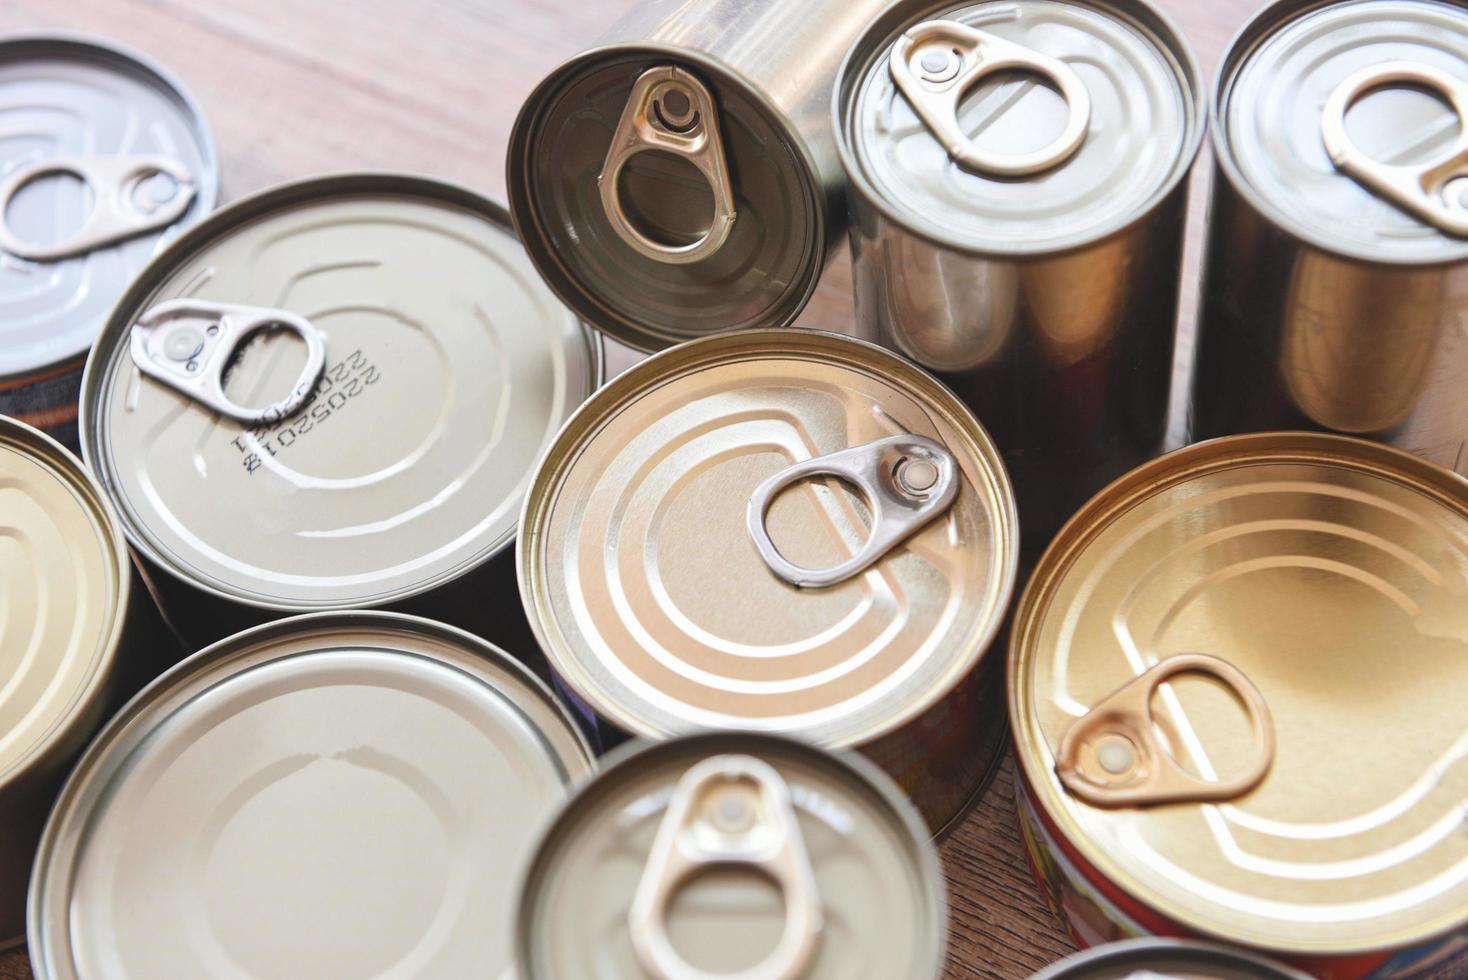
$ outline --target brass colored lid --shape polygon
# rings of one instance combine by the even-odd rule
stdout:
[[[789,732],[832,745],[861,744],[896,728],[941,697],[979,662],[1001,622],[1016,575],[1016,513],[1007,474],[991,441],[967,409],[934,379],[892,354],[847,338],[800,329],[728,334],[684,345],[643,362],[595,395],[559,434],[531,484],[517,548],[522,597],[542,644],[559,674],[601,714],[629,731],[654,737],[707,726]],[[932,439],[957,462],[954,501],[862,572],[823,588],[789,585],[762,556],[750,526],[751,502],[760,486],[796,463],[903,435]],[[866,510],[832,477],[795,484],[774,497],[763,522],[776,551],[797,565],[818,569],[833,567],[864,550]],[[918,483],[941,482],[939,470],[917,467]]]
[[[1142,466],[1097,495],[1062,531],[1039,564],[1016,613],[1009,666],[1009,696],[1017,755],[1039,806],[1088,864],[1138,900],[1194,931],[1226,941],[1291,954],[1353,953],[1397,947],[1465,926],[1468,916],[1468,836],[1462,832],[1468,786],[1468,482],[1417,457],[1384,446],[1336,436],[1272,432],[1201,443]],[[1152,667],[1186,653],[1225,660],[1241,680],[1215,675],[1237,691],[1256,687],[1272,721],[1273,741],[1263,779],[1224,800],[1138,805],[1117,801],[1082,802],[1056,772],[1063,739],[1082,717]],[[1213,680],[1175,675],[1152,690],[1150,734],[1188,774],[1213,783],[1247,773],[1260,750],[1243,708]],[[1103,758],[1100,749],[1090,758],[1124,779],[1127,751]],[[1122,732],[1137,719],[1116,718]]]

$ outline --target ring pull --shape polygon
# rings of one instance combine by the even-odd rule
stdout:
[[[935,19],[911,27],[894,43],[889,60],[889,72],[920,118],[951,158],[968,169],[998,176],[1021,176],[1045,171],[1068,159],[1086,138],[1091,112],[1091,98],[1078,74],[1062,60],[961,23]],[[1067,104],[1069,114],[1063,131],[1045,146],[1025,153],[995,153],[979,148],[963,131],[958,120],[959,103],[965,93],[987,75],[1007,69],[1019,69],[1044,76],[1054,83]]]
[[[684,264],[699,261],[718,251],[728,237],[737,216],[733,191],[713,99],[705,86],[689,72],[673,66],[659,66],[644,71],[634,83],[597,181],[603,207],[617,235],[640,254],[665,263]],[[698,241],[684,245],[672,245],[654,240],[635,227],[622,205],[619,187],[620,172],[633,156],[651,150],[665,151],[688,160],[700,171],[714,194],[714,212],[709,231]]]
[[[1333,90],[1322,112],[1321,131],[1326,151],[1333,165],[1381,198],[1453,236],[1468,236],[1468,84],[1434,67],[1407,62],[1391,62],[1368,67],[1346,78]],[[1404,83],[1421,86],[1438,92],[1448,101],[1458,116],[1458,137],[1444,153],[1424,164],[1394,165],[1374,160],[1359,150],[1346,131],[1345,115],[1352,105],[1367,92],[1393,83]]]
[[[131,356],[138,370],[221,414],[248,425],[271,425],[298,411],[312,393],[325,365],[325,335],[304,317],[286,310],[209,302],[184,298],[163,302],[148,309],[131,328]],[[308,348],[305,366],[292,390],[283,398],[264,408],[249,408],[235,403],[223,391],[223,372],[241,343],[254,332],[271,326],[284,328],[298,335]]]
[[[643,968],[657,980],[795,980],[804,975],[818,947],[823,926],[823,915],[813,874],[786,783],[771,765],[745,755],[725,755],[708,758],[686,771],[674,790],[637,887],[628,917],[634,948]],[[710,867],[747,867],[765,873],[782,891],[785,916],[784,930],[774,950],[760,963],[732,974],[714,974],[692,966],[675,950],[666,928],[669,908],[680,886]]]
[[[837,584],[860,573],[947,509],[958,493],[958,466],[952,454],[940,443],[924,436],[898,435],[797,463],[775,474],[759,485],[750,499],[747,514],[748,529],[763,560],[774,574],[789,584],[799,587],[823,587]],[[798,481],[818,476],[835,476],[860,488],[872,513],[872,529],[867,542],[855,556],[833,567],[817,570],[802,568],[783,557],[773,543],[766,523],[767,511],[778,493]]]
[[[68,258],[169,225],[181,217],[196,195],[197,183],[182,163],[164,156],[99,156],[47,160],[15,170],[0,183],[0,249],[25,260],[48,261]],[[4,217],[12,200],[22,187],[36,178],[55,173],[71,174],[83,180],[91,189],[94,203],[88,218],[76,233],[62,242],[44,245],[19,240]]]
[[[1188,653],[1165,658],[1106,697],[1064,731],[1057,754],[1055,771],[1068,791],[1087,802],[1102,807],[1134,806],[1164,803],[1232,800],[1254,789],[1268,773],[1276,751],[1272,718],[1260,692],[1242,672],[1226,661],[1202,654]],[[1245,773],[1227,780],[1202,780],[1186,772],[1159,741],[1153,725],[1151,698],[1158,686],[1180,673],[1205,673],[1228,686],[1246,708],[1254,735],[1255,757]]]

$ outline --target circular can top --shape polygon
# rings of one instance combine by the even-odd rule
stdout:
[[[919,818],[888,778],[858,756],[834,755],[793,739],[739,732],[701,734],[624,749],[568,802],[539,841],[521,887],[516,935],[517,960],[526,980],[700,976],[797,976],[811,980],[939,977],[944,954],[946,911],[937,855]]]
[[[91,346],[111,307],[137,272],[169,241],[212,210],[219,194],[219,165],[210,130],[195,100],[169,72],[140,54],[104,41],[75,36],[21,35],[0,40],[0,188],[0,221],[27,251],[23,256],[0,244],[0,377],[15,376],[78,358]],[[74,242],[90,216],[104,221],[125,188],[128,202],[110,228],[135,232],[52,258],[30,258],[29,246]],[[176,169],[136,188],[123,182],[115,165],[151,161],[154,167],[170,161]],[[186,208],[159,227],[150,218],[169,218],[176,205]],[[66,173],[35,171],[43,165],[60,167]],[[35,179],[22,178],[22,171],[36,172]]]
[[[613,381],[573,416],[541,463],[527,496],[517,553],[521,590],[529,618],[557,673],[600,714],[625,730],[652,737],[707,727],[790,732],[827,745],[862,745],[903,725],[945,695],[977,665],[1001,623],[1016,575],[1016,513],[1010,484],[997,450],[969,411],[933,378],[896,356],[849,338],[803,330],[779,330],[711,337],[650,358]]]
[[[114,664],[130,588],[130,567],[126,543],[100,488],[73,455],[42,433],[0,415],[0,603],[0,752],[0,787],[46,759],[52,764],[76,749],[91,732],[79,732],[72,723],[100,693]]]
[[[1306,980],[1306,975],[1258,956],[1227,947],[1182,940],[1145,938],[1107,944],[1080,952],[1058,962],[1034,975],[1030,980],[1145,980],[1149,978],[1178,977],[1193,980]]]
[[[1142,466],[1100,493],[1073,518],[1042,558],[1016,612],[1009,666],[1009,695],[1017,758],[1045,822],[1098,878],[1175,923],[1201,935],[1288,955],[1347,955],[1416,945],[1468,924],[1468,837],[1462,833],[1462,801],[1468,793],[1463,706],[1468,682],[1468,482],[1413,455],[1341,436],[1271,432],[1201,443]]]
[[[1379,72],[1392,65],[1434,70],[1468,88],[1468,16],[1461,4],[1423,0],[1317,0],[1271,4],[1243,29],[1224,57],[1215,98],[1214,140],[1218,162],[1236,186],[1257,208],[1294,234],[1329,251],[1371,261],[1402,263],[1430,263],[1468,259],[1468,236],[1443,230],[1331,161],[1322,125],[1333,115],[1332,96],[1361,72]],[[1344,117],[1344,133],[1372,164],[1412,169],[1430,165],[1460,142],[1468,123],[1447,100],[1448,93],[1383,78],[1380,84],[1367,84]],[[1458,187],[1457,216],[1468,222],[1468,204]]]
[[[1168,19],[1141,0],[1062,2],[1054,0],[972,4],[899,3],[888,10],[854,46],[842,69],[834,97],[835,131],[848,178],[861,196],[910,232],[955,248],[998,254],[1032,254],[1082,246],[1112,234],[1151,210],[1186,177],[1200,145],[1206,117],[1200,70],[1190,49]],[[1080,143],[1051,144],[1069,129]],[[995,167],[1023,164],[1022,172],[1005,173]]]
[[[467,634],[423,620],[382,612],[309,615],[246,631],[206,649],[165,674],[117,716],[88,750],[64,789],[42,840],[28,905],[31,954],[38,976],[52,980],[105,976],[500,976],[510,966],[515,873],[539,826],[592,765],[591,752],[548,690],[514,660]]]
[[[592,326],[645,352],[730,329],[788,326],[803,309],[815,288],[826,260],[827,200],[810,153],[799,132],[749,81],[716,58],[695,50],[621,42],[578,55],[543,80],[522,107],[509,140],[507,186],[515,224],[535,265],[562,299]],[[671,103],[717,137],[696,158],[660,149],[661,143],[638,143],[639,150],[608,171],[614,141],[629,139],[668,114],[663,100],[652,100],[637,127],[631,125],[641,91],[656,97],[663,75],[682,87]],[[713,232],[727,202],[735,215],[719,247],[691,262],[647,254],[615,220],[620,210],[635,231],[654,241],[686,248]],[[600,191],[603,174],[615,185],[605,194]],[[661,123],[656,132],[679,134]]]
[[[538,280],[499,206],[452,185],[400,175],[360,174],[317,178],[277,187],[223,209],[159,256],[118,303],[88,365],[82,395],[83,451],[115,501],[130,541],[173,576],[240,602],[281,611],[379,605],[417,594],[473,568],[508,545],[534,462],[565,418],[600,382],[600,345]],[[303,346],[293,333],[260,331],[234,350],[200,346],[237,314],[241,322],[289,322],[325,340],[320,375],[305,406],[273,424],[246,425],[140,370],[140,365],[179,366],[168,358],[201,350],[199,376],[219,368],[226,397],[253,406],[301,387]],[[155,323],[174,332],[139,352],[139,333]]]

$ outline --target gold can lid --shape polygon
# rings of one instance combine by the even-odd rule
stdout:
[[[1394,948],[1461,927],[1468,918],[1468,835],[1463,834],[1463,800],[1468,797],[1468,724],[1468,482],[1419,458],[1379,445],[1325,434],[1271,433],[1206,442],[1152,461],[1105,489],[1072,519],[1040,562],[1017,610],[1008,669],[1011,716],[1022,773],[1047,819],[1092,869],[1145,905],[1201,935],[1289,954],[1341,954]]]
[[[892,354],[848,338],[801,329],[726,334],[675,348],[640,364],[594,395],[562,430],[532,481],[516,548],[526,610],[556,670],[597,712],[629,731],[654,737],[697,728],[742,728],[797,733],[827,745],[864,744],[915,717],[970,673],[998,629],[1015,580],[1016,511],[1009,482],[996,448],[969,411],[934,379]]]
[[[77,459],[44,434],[12,419],[0,417],[0,786],[39,759],[53,743],[63,738],[70,722],[101,686],[113,657],[129,590],[127,553],[119,528],[99,489]]]

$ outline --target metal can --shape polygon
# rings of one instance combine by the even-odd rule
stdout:
[[[1186,941],[1161,939],[1137,939],[1109,944],[1068,957],[1035,974],[1030,980],[1142,980],[1171,977],[1190,978],[1197,980],[1305,980],[1305,975],[1282,965],[1243,951],[1217,945]]]
[[[0,40],[0,224],[0,413],[36,425],[74,451],[78,448],[77,403],[85,357],[110,308],[136,272],[169,241],[213,209],[219,192],[219,164],[208,124],[190,93],[168,71],[139,53],[102,40],[70,35],[17,35]]]
[[[1459,977],[1468,961],[1468,838],[1462,831],[1468,676],[1468,481],[1415,456],[1376,443],[1316,433],[1268,433],[1222,439],[1185,448],[1143,466],[1107,488],[1077,514],[1040,561],[1016,612],[1008,669],[1021,824],[1038,880],[1053,909],[1083,946],[1140,934],[1197,936],[1257,950],[1329,979]]]
[[[223,209],[175,243],[138,277],[115,308],[89,362],[82,397],[83,451],[116,505],[130,541],[155,569],[164,609],[196,644],[262,620],[311,610],[392,606],[464,626],[524,653],[533,653],[515,593],[513,564],[506,555],[532,466],[561,423],[601,379],[600,342],[538,281],[501,208],[466,189],[427,179],[389,173],[318,177],[270,189]]]
[[[96,482],[73,455],[39,430],[0,416],[0,632],[0,867],[0,948],[19,941],[23,931],[26,888],[42,826],[70,765],[120,699],[140,685],[163,656],[149,645],[157,638],[146,592],[136,586],[126,543],[111,507]]]
[[[936,853],[919,818],[886,776],[858,756],[827,752],[800,741],[753,733],[718,732],[626,747],[563,807],[536,846],[520,888],[515,942],[518,965],[524,980],[741,976],[841,980],[905,978],[937,980],[945,956],[946,908]]]
[[[178,664],[126,707],[90,746],[67,783],[43,837],[29,899],[30,955],[38,979],[53,980],[114,976],[502,976],[511,966],[515,874],[542,823],[593,764],[591,752],[549,690],[505,653],[465,633],[427,620],[388,613],[318,613],[262,626],[226,639]]]
[[[650,0],[641,4],[590,49],[557,68],[532,91],[513,126],[507,158],[507,184],[515,223],[535,264],[561,298],[592,325],[644,352],[727,329],[788,326],[804,308],[844,227],[843,176],[829,127],[828,108],[835,68],[851,39],[886,0]]]
[[[1238,35],[1225,55],[1213,99],[1216,174],[1189,425],[1198,438],[1281,427],[1332,431],[1382,440],[1468,475],[1468,196],[1468,116],[1468,13],[1461,4],[1428,0],[1357,0],[1330,2],[1289,0],[1266,7]]]
[[[1206,127],[1203,88],[1196,58],[1172,22],[1143,0],[1031,0],[954,3],[902,0],[871,23],[842,64],[833,99],[833,125],[849,183],[850,237],[858,335],[880,342],[934,372],[974,410],[999,444],[1022,503],[1026,544],[1041,544],[1095,489],[1160,451],[1165,434],[1189,175]]]
[[[897,780],[936,832],[950,824],[980,792],[1001,754],[1004,729],[997,656],[988,654],[1013,592],[1017,560],[1015,504],[999,453],[972,414],[932,377],[881,348],[832,334],[788,329],[720,335],[665,351],[614,379],[574,415],[545,454],[527,494],[516,555],[525,610],[554,671],[571,693],[614,729],[656,739],[700,728],[746,729],[793,734],[826,746],[859,748]]]

